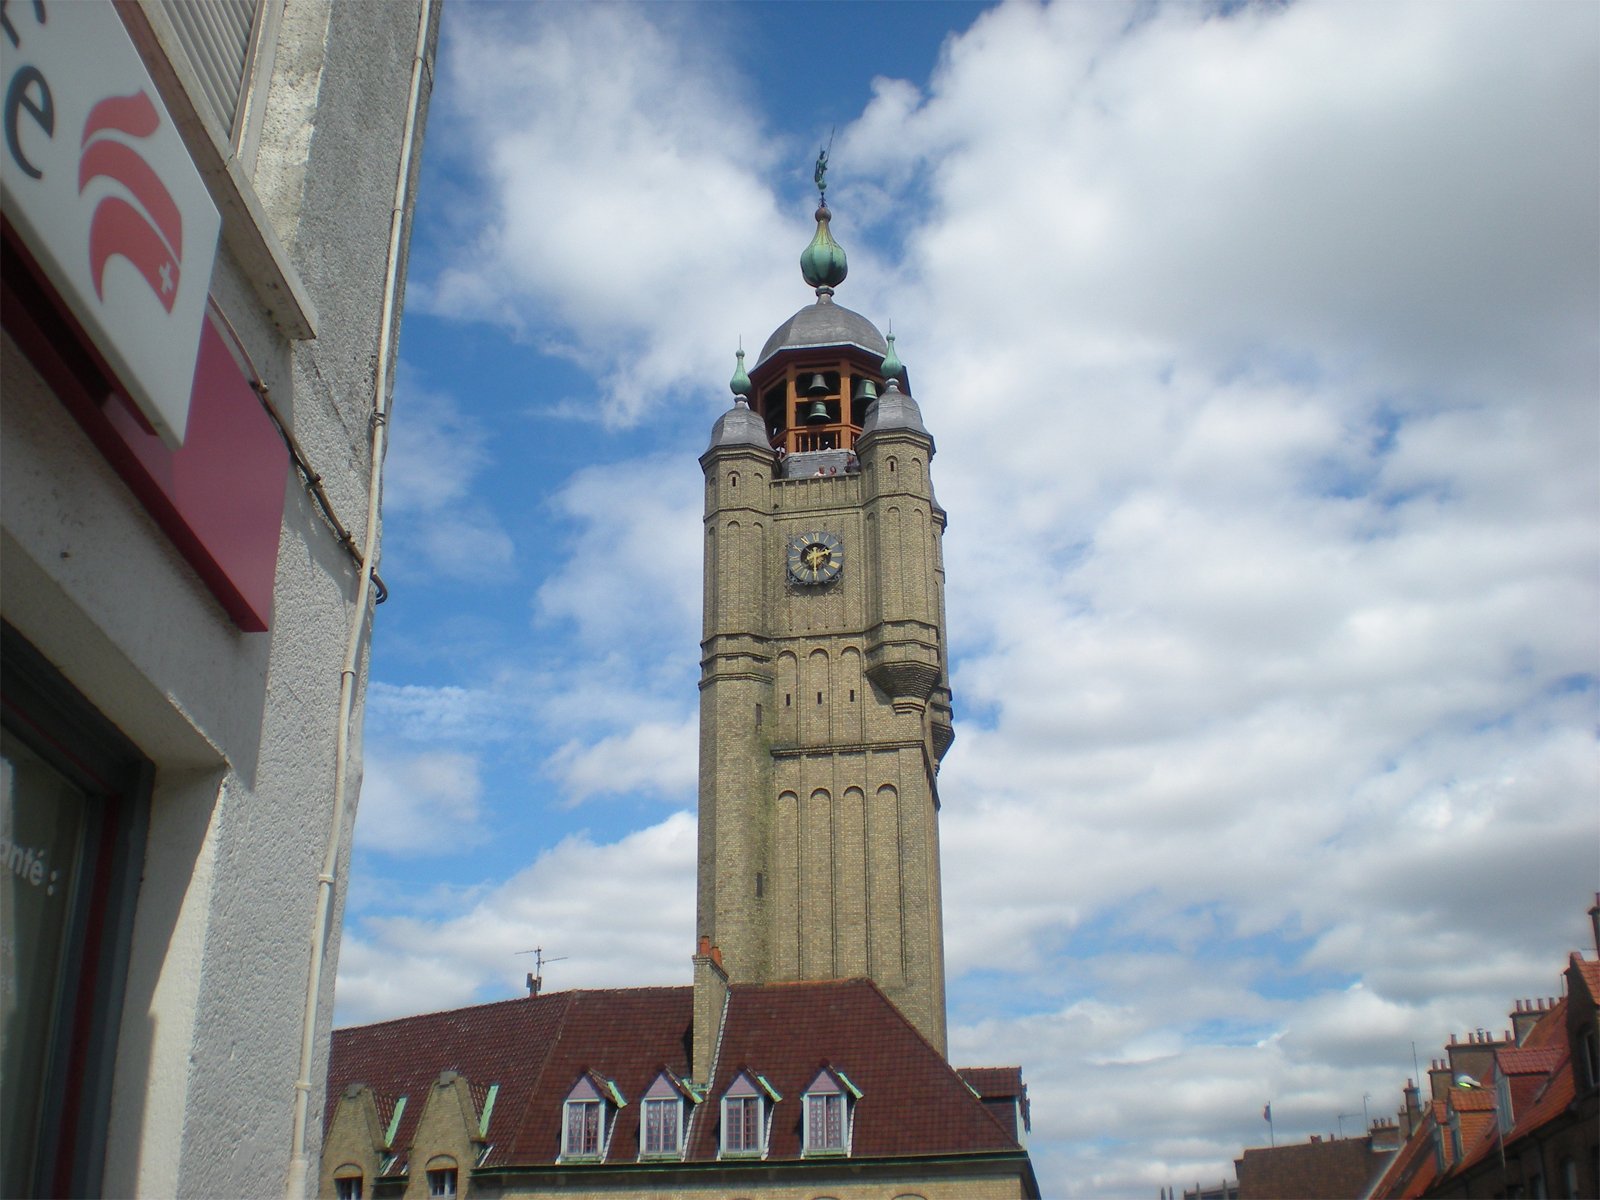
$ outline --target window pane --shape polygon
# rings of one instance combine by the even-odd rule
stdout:
[[[74,906],[87,900],[88,881],[80,878],[83,847],[90,816],[88,798],[8,732],[0,734],[0,1012],[4,1013],[5,1033],[0,1064],[0,1196],[32,1194],[31,1176],[42,1098],[49,1093],[45,1075],[65,986],[67,935]]]

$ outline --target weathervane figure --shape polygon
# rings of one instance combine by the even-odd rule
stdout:
[[[814,181],[819,191],[819,197],[825,204],[826,176],[829,152],[835,131],[831,130],[828,145],[820,149],[814,171]]]

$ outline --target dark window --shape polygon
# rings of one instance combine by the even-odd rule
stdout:
[[[428,1193],[430,1197],[453,1197],[457,1195],[457,1168],[427,1169]]]
[[[359,1175],[335,1177],[335,1188],[337,1200],[363,1200],[363,1178]]]
[[[111,1076],[148,816],[152,764],[11,626],[0,626],[0,906],[7,914],[9,943],[0,985],[7,999],[7,1026],[0,1058],[0,1195],[98,1194],[111,1094]]]

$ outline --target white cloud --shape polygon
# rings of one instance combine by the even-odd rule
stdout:
[[[435,750],[394,760],[368,753],[357,816],[357,837],[364,848],[399,857],[467,853],[488,836],[479,819],[482,788],[477,759],[465,753]]]
[[[456,1006],[519,992],[533,959],[519,953],[541,945],[548,956],[567,959],[546,969],[548,989],[686,983],[689,957],[693,952],[695,821],[690,813],[677,812],[662,822],[610,843],[597,843],[581,832],[567,837],[529,866],[461,911],[436,921],[412,916],[366,917],[344,936],[337,990],[340,1023],[357,1023]]]
[[[932,470],[952,522],[945,545],[959,735],[940,776],[953,1054],[963,1062],[1021,1062],[1035,1102],[1034,1154],[1048,1195],[1122,1195],[1222,1177],[1242,1145],[1262,1142],[1261,1105],[1271,1098],[1281,1138],[1329,1132],[1371,1092],[1373,1115],[1393,1109],[1415,1039],[1423,1058],[1453,1031],[1498,1026],[1513,997],[1551,989],[1596,879],[1600,442],[1600,125],[1593,13],[1584,6],[1302,3],[1237,9],[1008,3],[953,41],[930,81],[881,80],[862,119],[840,130],[834,161],[853,166],[834,208],[905,248],[896,264],[853,242],[849,305],[893,317],[940,455]],[[770,194],[775,151],[728,62],[655,10],[544,6],[516,33],[465,9],[448,71],[493,183],[460,262],[436,284],[433,310],[499,322],[594,367],[611,422],[638,420],[689,387],[720,395],[719,328],[754,344],[805,298],[792,272],[807,225]],[[504,688],[558,750],[547,765],[574,799],[687,787],[700,581],[698,482],[689,451],[581,469],[555,502],[571,533],[535,603],[538,628],[575,630],[549,662]],[[694,830],[684,814],[608,846],[575,837],[462,914],[362,925],[340,986],[347,1016],[413,1008],[383,965],[410,962],[435,1003],[462,1003],[521,979],[506,947],[581,936],[587,982],[686,981]],[[378,718],[453,737],[477,712],[472,694],[374,688]],[[641,898],[680,905],[673,932],[640,915]]]
[[[637,661],[641,647],[652,647],[645,657],[654,658],[662,646],[673,652],[693,653],[700,607],[701,576],[700,519],[702,491],[697,470],[681,458],[663,456],[576,471],[551,502],[576,530],[565,550],[565,565],[538,589],[537,608],[541,619],[572,621],[582,643],[614,648]]]
[[[420,386],[413,370],[403,370],[390,426],[390,442],[384,470],[384,509],[390,520],[389,557],[400,564],[401,573],[412,580],[424,574],[415,564],[419,557],[430,571],[452,578],[473,581],[494,581],[504,577],[514,558],[514,545],[497,517],[473,491],[478,479],[492,463],[486,430],[449,395]]]
[[[576,803],[596,794],[651,793],[677,797],[693,797],[698,765],[698,717],[692,715],[677,723],[643,722],[620,734],[605,737],[594,743],[569,742],[556,753],[550,769],[564,782],[570,801]]]
[[[425,291],[428,310],[501,323],[546,350],[592,365],[603,392],[599,413],[611,425],[660,417],[655,407],[687,393],[715,397],[731,371],[736,336],[754,344],[805,298],[795,295],[796,259],[808,236],[803,215],[782,213],[763,181],[779,146],[739,95],[713,11],[702,7],[691,14],[608,4],[567,8],[524,7],[506,12],[475,5],[457,13],[442,71],[455,110],[471,117],[449,124],[485,193],[463,193],[459,258]]]

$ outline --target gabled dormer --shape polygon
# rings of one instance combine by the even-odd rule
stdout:
[[[862,1093],[842,1071],[824,1065],[816,1074],[803,1093],[802,1132],[802,1153],[807,1156],[849,1156],[852,1141],[853,1121],[856,1103],[862,1098]]]
[[[690,1113],[701,1098],[687,1081],[662,1068],[641,1097],[639,1144],[639,1160],[681,1160]]]
[[[766,1157],[774,1107],[783,1099],[760,1072],[746,1069],[740,1071],[722,1096],[719,1157]]]
[[[605,1160],[617,1112],[627,1104],[614,1082],[593,1071],[586,1071],[576,1081],[564,1099],[560,1162],[601,1162]]]

